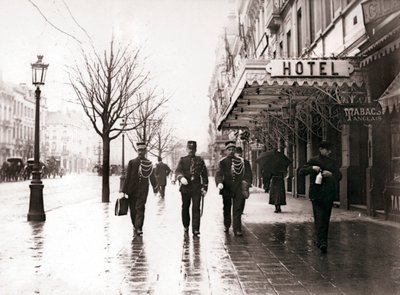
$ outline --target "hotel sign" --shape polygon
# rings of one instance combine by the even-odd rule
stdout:
[[[326,59],[320,60],[313,59],[309,60],[271,60],[267,66],[267,70],[271,75],[271,77],[349,77],[352,72],[354,71],[354,67],[346,60],[330,60]]]
[[[342,123],[346,124],[359,123],[370,123],[382,120],[382,110],[379,103],[360,103],[356,104],[341,104],[342,116]]]
[[[388,15],[400,10],[400,1],[398,0],[369,0],[361,4],[364,18],[364,23],[367,24]]]

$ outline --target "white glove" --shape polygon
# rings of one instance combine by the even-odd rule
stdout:
[[[188,183],[187,179],[184,177],[182,177],[180,181],[183,185],[187,185]]]
[[[314,171],[319,172],[320,171],[320,167],[318,166],[312,166],[312,168]]]
[[[223,188],[224,187],[222,183],[219,183],[218,186],[217,186],[219,190],[222,190]]]

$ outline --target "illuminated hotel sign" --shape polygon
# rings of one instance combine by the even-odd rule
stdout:
[[[352,65],[346,60],[319,60],[314,59],[310,60],[271,60],[267,66],[267,70],[271,75],[271,77],[349,77],[354,69]]]

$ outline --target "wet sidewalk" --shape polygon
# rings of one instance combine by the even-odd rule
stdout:
[[[357,213],[334,208],[330,230],[328,254],[323,255],[314,247],[312,238],[313,230],[311,206],[308,200],[288,198],[288,206],[283,206],[283,214],[273,214],[274,207],[267,204],[267,195],[263,193],[252,194],[247,202],[244,217],[244,237],[235,237],[232,232],[224,234],[222,220],[222,200],[213,187],[206,197],[200,237],[184,236],[180,218],[180,196],[175,185],[167,187],[166,199],[162,199],[150,193],[148,198],[143,237],[133,237],[129,216],[114,216],[115,195],[111,197],[111,203],[105,204],[99,202],[98,198],[62,207],[46,213],[48,220],[44,223],[29,223],[24,220],[11,221],[0,225],[1,242],[0,251],[0,294],[395,294],[400,292],[400,228],[396,225],[372,220]]]

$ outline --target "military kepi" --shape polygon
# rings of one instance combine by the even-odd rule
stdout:
[[[232,147],[235,148],[236,146],[234,141],[227,141],[225,144],[225,149],[232,148]]]
[[[146,148],[146,144],[143,142],[138,142],[137,145],[137,150],[139,151],[147,149]]]
[[[195,150],[197,149],[197,145],[196,141],[188,141],[187,144],[187,148],[190,149]]]

